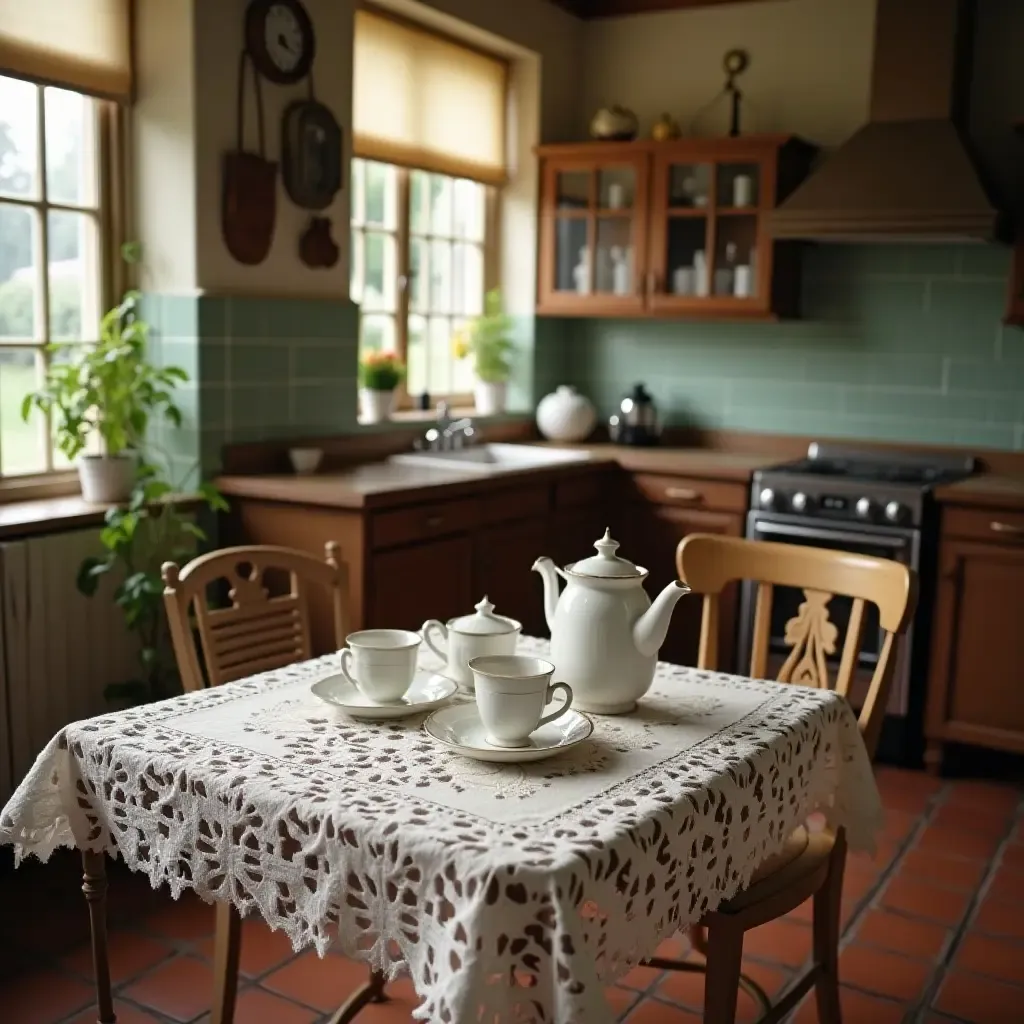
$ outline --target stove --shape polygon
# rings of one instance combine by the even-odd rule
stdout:
[[[967,477],[976,469],[973,457],[894,452],[882,453],[818,442],[810,444],[806,457],[755,472],[746,532],[748,539],[836,549],[893,559],[918,572],[921,581],[918,609],[901,651],[894,675],[886,725],[879,751],[882,758],[905,763],[916,762],[921,742],[931,611],[938,543],[938,513],[932,494],[934,487]],[[795,588],[776,588],[772,613],[770,668],[786,656],[785,623],[796,615],[804,594]],[[861,694],[870,678],[883,640],[875,609],[869,606],[858,673]],[[749,664],[753,633],[755,587],[746,583],[742,590],[739,644],[740,664]],[[831,670],[835,672],[852,602],[835,596],[829,604],[830,618],[841,631]],[[861,698],[856,683],[850,701],[857,707]]]

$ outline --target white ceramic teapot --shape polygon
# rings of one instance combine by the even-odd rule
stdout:
[[[607,532],[595,545],[598,554],[560,569],[548,557],[539,558],[532,567],[543,576],[546,618],[551,634],[551,659],[556,667],[557,677],[572,686],[575,708],[599,714],[621,714],[631,711],[653,682],[658,652],[665,639],[676,602],[690,589],[680,581],[669,583],[652,604],[643,587],[648,571],[615,555],[619,544]],[[565,590],[559,595],[558,575],[566,580]]]

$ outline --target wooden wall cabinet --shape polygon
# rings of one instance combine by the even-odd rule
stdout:
[[[944,742],[958,742],[1024,754],[1024,688],[1021,684],[1024,650],[1024,512],[1000,509],[950,507],[944,510],[936,604],[934,613],[926,724],[926,766],[935,772],[941,767]]]
[[[1024,327],[1024,240],[1018,240],[1014,248],[1009,282],[1005,322],[1020,327]]]
[[[762,136],[663,142],[586,143],[540,147],[541,183],[537,312],[550,315],[764,319],[797,315],[799,294],[798,243],[773,241],[767,230],[767,214],[796,187],[809,170],[814,148],[791,136]]]

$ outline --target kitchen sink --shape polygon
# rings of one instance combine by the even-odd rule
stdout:
[[[388,461],[394,464],[451,469],[471,473],[489,473],[555,466],[588,461],[591,455],[587,452],[574,451],[522,444],[486,443],[449,451],[421,451],[391,455]]]

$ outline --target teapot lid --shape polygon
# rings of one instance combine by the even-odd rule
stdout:
[[[485,595],[482,600],[475,606],[475,613],[454,619],[448,624],[449,628],[465,634],[478,635],[491,635],[509,633],[515,629],[515,625],[510,619],[494,614],[494,606]]]
[[[643,576],[645,572],[632,563],[615,555],[620,544],[610,536],[610,530],[606,528],[604,536],[594,544],[599,554],[582,560],[567,568],[576,575],[604,578],[626,578]]]

